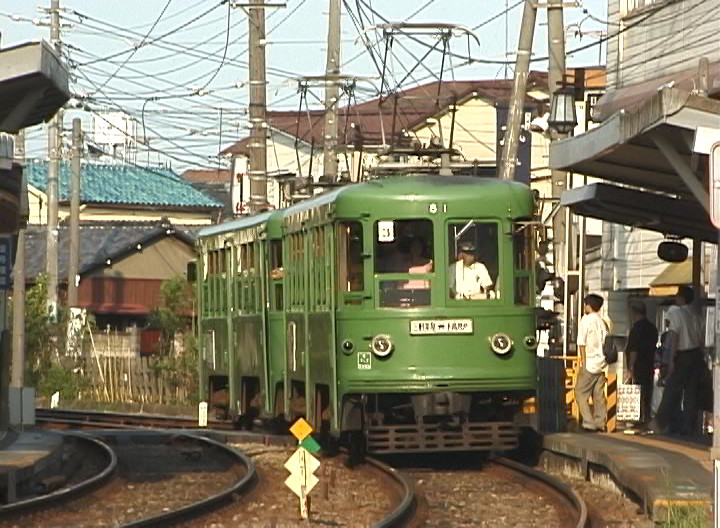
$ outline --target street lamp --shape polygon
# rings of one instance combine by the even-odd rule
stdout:
[[[575,95],[573,86],[563,86],[554,92],[551,104],[550,114],[548,120],[548,125],[560,134],[566,135],[572,132],[577,124],[577,119],[575,105]]]

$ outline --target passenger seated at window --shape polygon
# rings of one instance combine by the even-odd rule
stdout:
[[[486,267],[483,263],[476,261],[475,250],[476,248],[472,242],[459,242],[458,249],[457,261],[450,266],[450,272],[449,276],[450,286],[450,297],[456,299],[468,299],[472,300],[489,299],[493,299],[496,297],[493,288],[493,282]]]
[[[433,270],[433,261],[425,256],[425,244],[420,238],[411,237],[401,242],[401,250],[403,254],[402,272],[406,272],[412,274],[420,274],[431,273]],[[403,285],[403,289],[429,289],[430,285],[428,280],[410,280]]]

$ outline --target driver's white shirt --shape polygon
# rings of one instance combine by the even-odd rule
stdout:
[[[467,267],[461,259],[452,265],[452,269],[450,275],[450,289],[454,291],[456,299],[469,298],[483,294],[488,296],[488,289],[494,285],[485,265],[479,262],[475,262]]]

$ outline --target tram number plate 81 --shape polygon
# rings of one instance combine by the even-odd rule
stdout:
[[[410,335],[416,335],[454,334],[473,334],[473,324],[472,319],[440,319],[438,320],[414,320],[410,322]]]

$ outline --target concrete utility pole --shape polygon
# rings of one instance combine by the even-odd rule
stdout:
[[[561,87],[565,71],[565,32],[564,28],[562,0],[548,0],[548,38],[549,60],[548,85],[550,96],[552,101],[554,91]],[[553,225],[554,267],[558,276],[567,270],[568,264],[565,260],[565,244],[570,242],[564,239],[565,225],[565,219],[563,214],[558,213],[554,218]],[[559,200],[562,194],[567,189],[567,173],[563,171],[553,170],[551,174],[552,188],[552,197]]]
[[[334,183],[338,181],[337,140],[338,133],[337,112],[339,92],[337,79],[326,79],[325,90],[325,112],[324,135],[323,166],[323,175],[327,181]],[[329,0],[328,35],[328,43],[326,69],[326,77],[337,77],[340,73],[341,29],[341,5],[340,0]]]
[[[15,262],[13,270],[13,316],[12,339],[12,357],[10,386],[20,388],[24,387],[25,361],[25,229],[21,228],[18,232]],[[20,130],[15,138],[15,161],[24,166],[25,162],[25,130]]]
[[[70,216],[70,247],[68,273],[68,307],[77,307],[78,300],[77,285],[77,278],[79,271],[79,232],[81,168],[82,145],[83,141],[82,137],[81,118],[74,118],[72,129],[71,195]]]
[[[266,110],[266,78],[265,49],[266,41],[264,0],[251,0],[248,9],[249,35],[249,63],[250,69],[249,98],[249,116],[251,131],[249,166],[250,194],[249,207],[252,215],[267,207],[267,133]]]
[[[49,157],[47,195],[46,258],[46,270],[48,277],[48,310],[52,317],[56,317],[58,298],[58,270],[57,247],[58,232],[57,228],[58,218],[58,175],[62,144],[61,134],[63,127],[63,113],[61,109],[50,122],[48,129],[48,153]],[[60,56],[61,52],[59,10],[59,0],[51,0],[51,41]]]
[[[572,242],[569,210],[557,212],[553,219],[553,265],[556,277],[565,277],[563,292],[555,292],[555,296],[561,298],[563,302],[563,355],[567,355],[569,344],[571,311],[569,289],[569,278],[567,273],[572,265]],[[562,86],[566,69],[565,58],[565,35],[563,11],[563,0],[548,0],[548,39],[549,61],[548,84],[551,101],[554,96],[553,92]],[[568,188],[568,173],[552,169],[551,173],[552,193],[553,199],[559,201],[563,193]],[[557,139],[562,139],[562,135],[558,134]]]
[[[502,180],[513,180],[517,162],[517,155],[521,122],[524,114],[524,106],[526,91],[536,18],[536,9],[534,0],[526,0],[524,8],[522,22],[519,39],[510,105],[504,138],[502,153],[498,170],[498,174]]]

